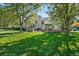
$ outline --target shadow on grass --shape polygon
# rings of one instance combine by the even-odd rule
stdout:
[[[11,33],[0,33],[0,38],[8,37],[14,34],[18,34],[20,32],[13,32]]]
[[[27,38],[17,41],[5,44],[5,45],[0,44],[0,55],[3,56],[18,56],[22,55],[33,56],[64,56],[62,55],[66,56],[67,51],[66,44],[67,39],[69,39],[68,42],[69,40],[70,54],[71,55],[79,55],[79,49],[78,51],[79,47],[79,43],[78,45],[79,41],[78,38],[79,40],[79,36],[72,35],[68,37],[64,34],[63,33],[49,32],[47,33],[42,34],[44,35],[37,35],[30,38]]]

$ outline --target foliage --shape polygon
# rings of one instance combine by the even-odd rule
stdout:
[[[41,5],[42,4],[38,4],[26,3],[28,4],[24,3],[15,3],[17,4],[13,3],[8,3],[4,5],[1,5],[0,10],[1,10],[0,14],[1,12],[0,19],[1,17],[0,22],[2,23],[0,23],[2,27],[6,28],[4,27],[8,28],[8,26],[15,27],[20,27],[20,31],[22,31],[22,27],[25,20],[27,21],[28,18],[32,17],[34,12],[36,13],[37,10],[38,12],[38,10]]]
[[[72,21],[73,23],[75,19],[74,19],[79,13],[78,9],[79,11],[79,4],[71,3],[61,3],[63,4],[60,3],[58,4],[48,4],[49,8],[49,12],[48,10],[49,13],[48,13],[52,19],[53,20],[57,20],[61,21],[61,24],[64,25],[65,28],[69,28],[72,23]]]

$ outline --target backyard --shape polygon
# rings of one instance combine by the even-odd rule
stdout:
[[[9,32],[5,33],[0,33],[0,55],[3,56],[3,55],[6,56],[21,56],[19,55],[23,56],[27,55],[25,56],[50,56],[54,55],[56,56],[61,55],[59,56],[63,55],[66,56],[68,52],[69,56],[70,55],[77,55],[75,56],[79,55],[79,32],[74,32],[70,33],[70,35],[68,38],[67,35],[66,35],[62,32],[21,32],[23,33],[15,32]],[[69,42],[69,46],[70,50],[68,51],[66,45],[66,44],[67,40]]]
[[[0,56],[79,56],[79,4],[77,3],[0,3]]]

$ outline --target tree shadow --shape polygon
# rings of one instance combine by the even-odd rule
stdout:
[[[22,55],[33,56],[66,56],[67,51],[66,44],[66,39],[67,39],[66,35],[61,32],[62,33],[58,32],[52,32],[54,33],[50,32],[47,32],[42,35],[37,35],[30,38],[26,38],[18,41],[16,41],[9,43],[3,44],[5,45],[0,44],[0,55],[3,56],[18,56]],[[79,55],[79,54],[78,50],[79,52],[78,48],[79,48],[76,43],[79,37],[78,35],[77,37],[73,35],[68,37],[72,40],[69,40],[70,47],[71,53],[70,51],[70,55]],[[72,49],[72,44],[75,48],[76,49]]]
[[[12,33],[0,33],[0,38],[8,37],[15,34],[18,34],[20,32],[14,32]]]
[[[68,40],[69,42],[70,51],[70,55],[75,56],[79,56],[79,33],[75,32],[73,33],[71,34],[73,35],[70,35]]]

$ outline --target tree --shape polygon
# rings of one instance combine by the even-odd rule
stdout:
[[[22,31],[23,23],[26,21],[28,21],[26,20],[33,16],[33,13],[38,11],[40,8],[38,8],[42,5],[41,4],[37,4],[27,3],[15,3],[17,4],[13,3],[9,3],[5,4],[2,4],[0,8],[1,11],[0,14],[1,12],[0,17],[1,18],[0,21],[2,23],[0,23],[2,27],[3,24],[4,28],[8,28],[8,24],[9,26],[13,25],[13,26],[18,24],[19,23],[18,27],[20,27],[20,33]]]
[[[50,7],[49,12],[51,13],[49,13],[52,18],[54,18],[55,15],[58,19],[59,20],[60,20],[62,25],[65,25],[63,26],[66,31],[65,32],[65,33],[67,37],[67,39],[65,39],[67,47],[67,52],[68,50],[67,55],[69,55],[69,50],[70,52],[69,45],[69,38],[70,26],[74,20],[74,18],[78,15],[79,11],[79,4],[71,3],[66,3],[60,4],[61,3],[57,4],[49,4]]]
[[[0,16],[1,14],[1,21],[0,19],[1,25],[1,27],[5,29],[7,29],[11,26],[14,25],[17,20],[16,19],[16,14],[13,6],[11,5],[13,4],[3,4],[0,8],[1,12]]]
[[[29,30],[32,31],[33,31],[36,24],[35,22],[38,18],[39,16],[35,13],[33,13],[30,17],[30,19],[29,17],[27,21],[26,21],[29,27]]]
[[[25,18],[26,20],[27,16],[30,17],[31,15],[31,13],[35,12],[33,11],[40,7],[40,4],[15,4],[16,8],[16,12],[19,20],[20,26],[20,31],[22,31],[22,26]]]

